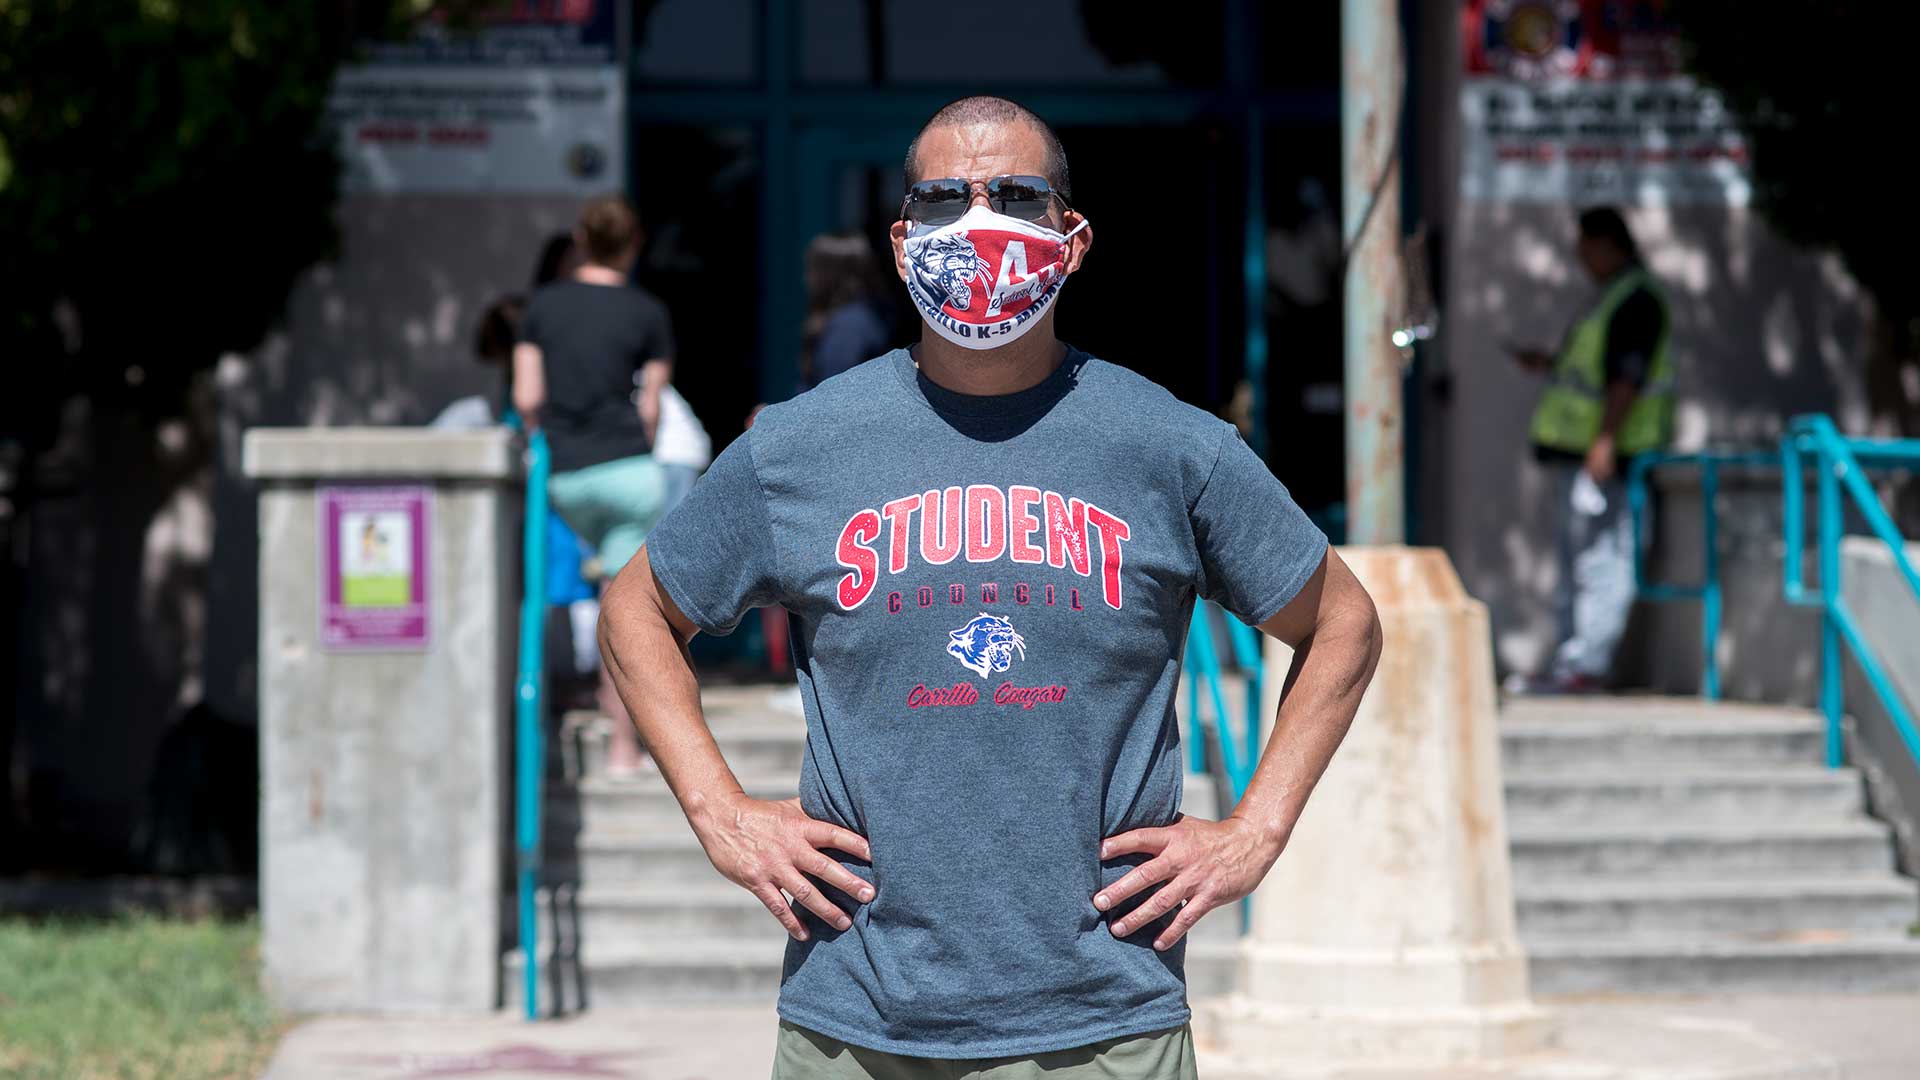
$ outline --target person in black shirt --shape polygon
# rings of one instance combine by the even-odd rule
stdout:
[[[636,214],[623,198],[608,195],[584,207],[574,237],[583,260],[571,275],[537,289],[528,301],[513,359],[512,399],[527,428],[545,431],[552,469],[548,489],[553,511],[595,551],[600,578],[608,581],[638,550],[665,508],[666,472],[650,453],[658,424],[661,389],[670,381],[674,346],[668,311],[657,298],[627,280],[642,238]],[[634,729],[603,668],[600,689],[600,706],[614,722],[608,762],[611,775],[629,775],[648,764]]]

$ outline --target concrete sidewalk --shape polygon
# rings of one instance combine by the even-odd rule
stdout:
[[[1920,1075],[1920,995],[1549,999],[1542,1003],[1559,1018],[1557,1049],[1531,1057],[1486,1066],[1339,1068],[1279,1062],[1253,1070],[1229,1069],[1203,1046],[1199,1059],[1201,1080],[1415,1080],[1493,1080],[1500,1077],[1552,1080],[1743,1080],[1763,1078],[1847,1078],[1851,1080],[1912,1080]],[[270,1064],[265,1080],[424,1080],[442,1077],[485,1077],[491,1080],[592,1077],[644,1080],[764,1080],[770,1075],[776,1016],[771,1000],[766,1005],[679,1007],[632,1011],[596,1011],[568,1019],[529,1024],[508,1013],[479,1019],[316,1018],[290,1032]]]

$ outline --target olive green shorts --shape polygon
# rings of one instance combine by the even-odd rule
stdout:
[[[772,1080],[1099,1080],[1198,1080],[1191,1023],[1178,1027],[1107,1039],[1084,1046],[1029,1055],[993,1058],[947,1059],[903,1055],[855,1046],[780,1018]]]

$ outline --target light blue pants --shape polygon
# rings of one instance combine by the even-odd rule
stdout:
[[[1605,508],[1594,514],[1576,505],[1574,483],[1583,467],[1570,463],[1553,463],[1552,468],[1558,525],[1556,538],[1561,583],[1554,602],[1559,642],[1550,665],[1555,676],[1581,675],[1603,680],[1610,673],[1614,653],[1625,627],[1635,596],[1632,556],[1634,540],[1624,477],[1617,474],[1598,486],[1605,499]]]
[[[690,491],[701,470],[689,465],[670,463],[661,463],[665,474],[666,490],[662,517],[673,509]]]
[[[609,579],[641,548],[646,536],[663,514],[668,485],[664,468],[649,455],[637,455],[549,476],[548,489],[553,511],[596,552],[605,579]]]

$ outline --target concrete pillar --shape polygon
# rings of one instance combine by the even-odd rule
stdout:
[[[395,428],[251,429],[244,442],[244,472],[260,485],[259,654],[262,813],[260,886],[265,984],[277,1006],[290,1011],[440,1012],[493,1010],[499,998],[506,753],[513,659],[514,519],[518,511],[518,463],[505,429],[456,432]],[[426,495],[417,544],[406,521],[380,518],[381,533],[407,548],[395,577],[356,577],[358,603],[376,605],[366,637],[349,627],[324,634],[327,540],[320,492],[342,486],[362,486],[351,498],[367,506],[366,485],[421,485]],[[393,583],[425,572],[423,626],[403,609],[378,609],[407,591]],[[424,641],[367,649],[396,624],[402,634],[424,629]],[[332,620],[369,614],[364,606]]]
[[[1375,599],[1384,627],[1385,653],[1349,734],[1314,793],[1286,849],[1254,896],[1252,932],[1243,940],[1243,984],[1239,993],[1195,1005],[1194,1031],[1204,1043],[1252,1069],[1311,1060],[1388,1060],[1433,1063],[1496,1057],[1536,1049],[1548,1033],[1547,1015],[1530,1004],[1525,955],[1517,941],[1498,752],[1493,675],[1486,606],[1468,597],[1444,552],[1398,547],[1344,548],[1341,553]],[[1268,639],[1265,723],[1270,723],[1291,651]]]

